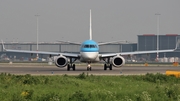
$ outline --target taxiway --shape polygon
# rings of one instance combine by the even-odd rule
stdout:
[[[86,66],[76,66],[76,71],[70,70],[71,71],[67,71],[67,68],[59,68],[55,66],[45,66],[41,65],[37,66],[31,65],[16,65],[10,64],[12,65],[0,65],[0,73],[7,73],[19,75],[31,74],[32,75],[65,75],[63,74],[72,75],[78,75],[84,72],[84,73],[88,73],[89,75],[93,74],[91,75],[143,75],[147,73],[160,73],[165,74],[166,70],[175,70],[180,71],[180,67],[166,66],[126,66],[119,68],[113,68],[113,70],[103,70],[103,66],[102,65],[98,66],[93,66],[91,71],[87,71],[86,68]]]

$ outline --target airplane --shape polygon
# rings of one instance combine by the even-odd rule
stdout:
[[[67,70],[68,72],[71,68],[75,71],[76,70],[75,61],[78,60],[81,62],[86,63],[87,63],[87,71],[91,71],[92,67],[91,68],[91,63],[95,63],[97,62],[104,61],[104,70],[107,70],[108,67],[110,71],[111,69],[112,71],[112,67],[116,67],[118,68],[122,67],[125,63],[125,59],[124,59],[123,55],[143,54],[155,53],[166,52],[172,52],[176,50],[177,49],[177,45],[175,49],[160,50],[142,51],[129,52],[111,53],[105,53],[103,54],[99,53],[99,46],[102,45],[110,43],[113,43],[117,41],[112,42],[98,43],[96,41],[92,40],[92,28],[91,13],[91,9],[90,11],[90,30],[89,34],[90,36],[89,40],[86,40],[82,43],[74,43],[81,45],[80,47],[80,51],[77,55],[77,53],[63,53],[55,52],[37,51],[19,50],[6,49],[2,40],[3,50],[4,50],[8,52],[17,52],[22,53],[39,54],[46,54],[52,56],[52,55],[57,57],[55,59],[54,61],[56,66],[60,68],[66,67],[67,65]],[[70,41],[69,43],[71,43]]]

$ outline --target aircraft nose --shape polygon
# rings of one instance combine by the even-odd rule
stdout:
[[[87,53],[89,54],[85,54],[84,57],[84,58],[89,59],[93,59],[97,58],[97,53]]]
[[[88,58],[92,59],[96,58],[96,54],[88,54],[87,57]]]

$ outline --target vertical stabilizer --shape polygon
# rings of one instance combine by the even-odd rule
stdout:
[[[90,10],[90,40],[92,40],[92,26],[91,13],[91,8]]]

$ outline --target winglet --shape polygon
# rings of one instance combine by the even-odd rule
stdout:
[[[6,50],[4,44],[3,40],[1,40],[3,48],[3,51]]]
[[[177,40],[175,49],[173,50],[177,50],[180,43],[180,40]]]
[[[178,44],[176,42],[176,46],[174,50],[177,50]]]

